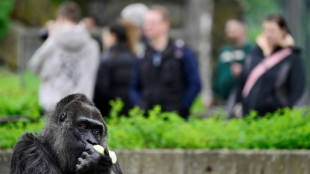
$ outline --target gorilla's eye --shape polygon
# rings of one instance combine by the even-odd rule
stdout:
[[[66,119],[67,115],[65,112],[61,114],[59,120],[60,118],[60,122],[62,122]]]
[[[87,129],[87,125],[85,124],[80,124],[79,127],[82,131],[83,130]]]
[[[101,135],[101,131],[98,129],[97,128],[94,132],[96,136],[100,136]]]

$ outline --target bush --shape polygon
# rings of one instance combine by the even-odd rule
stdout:
[[[27,132],[37,133],[38,132],[42,129],[45,123],[44,120],[41,120],[37,122],[34,122],[32,123],[26,120],[20,120],[20,121],[12,123],[7,123],[3,125],[0,126],[0,149],[4,149],[11,148],[14,146],[21,136],[23,134]]]
[[[15,0],[4,0],[0,1],[0,38],[5,34],[9,26],[10,20],[10,14],[13,9],[14,4]]]
[[[38,103],[38,93],[39,79],[37,78],[29,72],[27,72],[21,76],[17,76],[13,74],[6,71],[0,74],[0,80],[1,84],[0,89],[0,118],[10,116],[21,116],[27,118],[31,120],[38,118],[40,115],[40,107]],[[23,78],[23,81],[19,80]]]
[[[112,108],[110,118],[105,118],[108,125],[109,131],[108,141],[111,148],[116,149],[146,149],[150,148],[163,149],[170,148],[193,149],[306,149],[310,148],[310,116],[306,108],[302,109],[282,109],[272,114],[268,114],[260,119],[254,111],[247,117],[243,119],[226,121],[219,116],[203,119],[192,117],[186,122],[175,113],[171,113],[161,112],[161,108],[157,106],[152,110],[148,111],[148,117],[145,117],[146,113],[136,108],[131,110],[128,117],[123,116],[119,116],[123,103],[119,100],[111,101]],[[0,73],[0,115],[4,116],[11,115],[24,115],[21,120],[13,123],[0,123],[0,149],[13,147],[23,133],[28,132],[37,133],[42,129],[46,119],[39,117],[39,109],[37,91],[38,90],[39,80],[27,71],[21,78],[13,74],[7,73]],[[24,83],[20,83],[20,79],[24,79]]]
[[[164,149],[168,148],[193,149],[306,149],[310,148],[310,116],[305,114],[305,109],[283,109],[259,119],[254,111],[249,116],[244,119],[225,121],[222,118],[215,116],[211,118],[203,119],[192,117],[187,123],[175,113],[169,113],[161,112],[158,106],[148,112],[148,117],[143,116],[145,113],[137,108],[131,109],[129,117],[117,117],[117,109],[114,109],[111,114],[111,118],[105,119],[108,125],[109,131],[108,141],[111,149]],[[31,122],[22,120],[18,122],[6,124],[0,128],[0,148],[8,148],[13,147],[21,135],[25,132],[38,132],[44,127],[44,118],[37,122]],[[114,108],[121,106],[117,100],[114,104]]]
[[[113,148],[121,149],[162,148],[200,149],[306,149],[310,148],[310,116],[305,114],[305,109],[295,109],[291,110],[287,108],[261,118],[260,119],[254,111],[245,119],[225,121],[221,118],[216,116],[206,119],[190,118],[189,122],[184,122],[176,113],[161,113],[159,107],[155,107],[153,110],[149,111],[149,118],[143,117],[143,112],[136,108],[132,110],[129,117],[111,118],[108,122],[110,132],[109,141],[109,145]]]

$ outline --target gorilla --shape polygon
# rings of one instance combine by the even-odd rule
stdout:
[[[47,115],[47,121],[45,127],[37,136],[29,133],[24,134],[19,142],[15,145],[11,163],[11,174],[82,174],[122,174],[121,170],[118,163],[113,164],[108,151],[105,138],[107,135],[107,126],[98,110],[91,101],[82,94],[73,94],[64,98],[57,103],[55,110]],[[104,154],[98,153],[93,147],[93,145],[100,145],[104,147]]]

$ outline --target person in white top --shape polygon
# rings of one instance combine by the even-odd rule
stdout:
[[[48,22],[48,38],[34,54],[28,63],[28,68],[33,72],[40,77],[42,81],[39,92],[39,99],[40,105],[42,105],[45,111],[53,110],[57,102],[66,95],[74,93],[82,93],[92,100],[93,97],[94,85],[100,58],[100,53],[98,45],[88,32],[85,26],[81,23],[79,23],[80,19],[80,8],[75,2],[65,2],[60,7],[58,11],[56,20]]]

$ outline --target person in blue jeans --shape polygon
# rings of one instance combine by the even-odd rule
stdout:
[[[170,27],[168,11],[165,7],[159,6],[153,6],[146,15],[143,28],[147,41],[144,52],[139,54],[138,58],[135,63],[133,76],[130,91],[130,97],[134,105],[138,106],[142,109],[147,110],[152,108],[156,105],[161,105],[163,111],[175,111],[186,120],[189,115],[189,109],[201,88],[201,84],[196,57],[194,53],[190,49],[186,47],[183,41],[179,40],[174,40],[169,37],[168,32]]]

